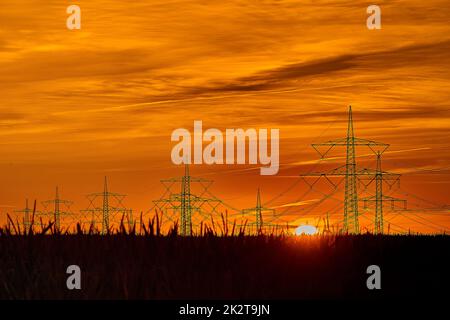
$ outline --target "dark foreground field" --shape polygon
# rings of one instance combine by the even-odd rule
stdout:
[[[357,298],[439,296],[450,287],[450,265],[448,257],[450,242],[449,236],[373,236],[369,235],[328,237],[217,237],[213,236],[186,238],[175,236],[168,237],[121,235],[100,236],[96,235],[72,235],[22,236],[2,235],[0,239],[0,299],[232,299]],[[82,273],[82,289],[69,291],[66,287],[66,267],[73,264],[79,265]],[[380,265],[382,289],[376,292],[368,290],[366,286],[366,267],[373,264]]]

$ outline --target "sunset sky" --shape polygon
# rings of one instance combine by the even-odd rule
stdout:
[[[299,174],[333,168],[343,164],[343,150],[332,152],[333,160],[317,164],[318,156],[310,143],[345,137],[348,105],[353,107],[356,136],[391,144],[383,159],[383,170],[402,174],[401,190],[385,189],[392,196],[408,199],[411,212],[385,214],[395,230],[429,232],[450,231],[450,210],[419,211],[449,203],[450,170],[450,2],[446,0],[377,1],[382,13],[382,30],[367,30],[366,23],[368,1],[300,1],[282,0],[176,1],[48,0],[44,1],[17,0],[0,2],[0,174],[2,187],[0,193],[0,222],[4,223],[5,215],[23,207],[26,199],[42,201],[52,198],[57,184],[63,198],[73,200],[75,212],[88,206],[85,194],[102,191],[103,177],[108,175],[111,190],[127,194],[125,203],[136,212],[148,210],[164,190],[158,180],[181,175],[184,169],[172,164],[170,134],[177,128],[193,129],[193,120],[202,120],[204,128],[280,128],[280,172],[275,176],[260,176],[258,166],[237,165],[219,166],[192,166],[192,175],[213,179],[212,193],[238,209],[255,206],[256,190],[260,186],[263,202],[270,200],[295,183]],[[299,200],[308,187],[300,181],[286,194],[270,203],[269,207],[292,207],[283,219],[295,224],[314,223],[342,201],[342,191],[322,207],[308,211],[309,206],[324,197],[319,191]],[[75,3],[81,7],[81,30],[67,30],[66,25],[66,7]],[[368,149],[360,148],[357,152],[359,165],[374,168],[375,160]],[[371,229],[372,214],[369,210],[360,223]],[[329,217],[334,223],[343,219],[340,208]],[[318,185],[320,192],[329,193],[333,190],[324,182]]]

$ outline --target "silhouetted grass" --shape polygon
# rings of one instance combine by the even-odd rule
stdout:
[[[245,226],[237,228],[235,221],[229,229],[226,215],[221,218],[222,225],[215,223],[201,225],[198,233],[191,237],[179,237],[177,222],[166,232],[162,233],[162,215],[157,213],[145,223],[141,215],[138,226],[125,224],[123,218],[118,228],[110,228],[104,236],[93,225],[83,229],[79,223],[72,233],[65,229],[57,230],[52,222],[35,226],[34,215],[28,229],[24,230],[8,216],[8,225],[0,229],[0,299],[286,299],[321,298],[412,297],[437,295],[450,285],[449,264],[447,257],[450,241],[448,236],[422,236],[328,235],[312,236],[262,235],[248,236],[245,232]],[[366,268],[372,264],[380,265],[382,272],[382,291],[368,291],[366,285]],[[66,289],[66,268],[72,264],[80,265],[82,272],[82,291]]]
[[[305,236],[296,238],[281,236],[236,236],[221,237],[210,234],[199,237],[181,237],[173,233],[167,236],[159,236],[150,231],[146,235],[118,234],[101,236],[93,234],[60,235],[9,235],[4,233],[0,238],[0,299],[64,299],[68,298],[99,299],[176,299],[184,298],[227,299],[253,298],[274,299],[365,297],[381,295],[366,289],[366,267],[371,264],[380,265],[382,272],[382,295],[387,296],[414,296],[423,294],[432,295],[450,284],[448,272],[450,266],[446,258],[449,242],[449,237],[385,236]],[[82,291],[70,291],[66,289],[66,267],[72,264],[78,264],[82,270]]]

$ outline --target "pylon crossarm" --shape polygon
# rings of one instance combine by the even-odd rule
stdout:
[[[381,199],[377,199],[375,195],[373,196],[369,196],[364,198],[358,199],[361,201],[375,201],[379,200],[386,201],[405,201],[405,200],[383,195]]]
[[[209,205],[212,209],[216,209],[218,206],[222,204],[222,201],[221,201],[217,199],[213,199],[203,198],[201,201],[205,204]]]
[[[114,197],[121,205],[124,200],[126,196],[127,195],[117,194],[109,194],[109,195]]]
[[[330,145],[326,144],[322,144],[329,147],[325,152],[321,152],[318,147],[323,145],[321,144],[311,144],[312,148],[319,154],[321,159],[324,159],[328,153],[332,150],[335,145],[335,144]]]
[[[50,215],[54,214],[54,211],[50,211],[52,210],[48,211],[44,211],[39,213],[39,215]],[[67,211],[59,211],[59,215],[74,215],[74,213]]]
[[[367,145],[374,154],[378,154],[379,153],[380,155],[384,153],[389,147],[389,144],[383,145],[378,144],[374,145],[369,145],[371,144]],[[380,146],[382,147],[381,150],[376,150],[374,147],[376,146]]]
[[[343,179],[342,177],[337,183],[332,181],[329,177],[338,177],[345,176],[345,174],[321,173],[310,173],[312,174],[303,175],[301,176],[304,181],[309,187],[311,190],[317,182],[323,177],[324,178],[336,189],[342,183]],[[311,184],[307,179],[304,178],[309,178],[312,177],[316,177],[316,180],[315,178]]]
[[[160,182],[164,184],[173,184],[181,182],[183,182],[184,177],[175,177],[177,178],[165,179],[161,179]],[[201,182],[205,183],[205,182],[209,183],[213,183],[213,181],[208,179],[201,178],[189,176],[190,183],[191,182],[197,182],[201,183]]]
[[[402,202],[406,201],[405,199],[401,199],[389,196],[387,196],[383,195],[383,201],[393,201]]]
[[[108,209],[109,207],[109,211],[122,212],[127,212],[127,209],[123,207],[115,207],[109,206]]]
[[[387,149],[390,145],[385,143],[375,141],[361,138],[356,138],[355,136],[354,141],[355,145],[372,147],[379,146],[383,147]]]
[[[213,199],[200,197],[196,197],[196,201],[206,203],[221,203],[221,201],[217,199]]]
[[[328,177],[328,175],[326,175],[324,176],[327,181],[336,189],[339,184],[340,183],[336,184]]]
[[[359,183],[363,185],[365,190],[372,184],[372,182],[376,181],[376,177],[375,176],[371,177],[363,176],[356,176]]]
[[[177,202],[181,201],[181,195],[177,194],[171,194],[168,198],[169,201],[179,201]]]
[[[358,199],[360,200],[358,201],[362,201],[366,202],[371,201],[376,201],[376,196],[374,195],[375,196],[370,196]]]
[[[49,200],[43,201],[40,203],[44,206],[48,206],[50,204],[54,204],[55,202],[59,203],[60,204],[64,204],[69,205],[73,204],[73,201],[65,200],[59,200],[58,198],[57,202],[56,200]]]
[[[191,202],[192,205],[197,205],[200,210],[203,206],[204,206],[206,202],[202,202],[198,201],[201,203],[197,204],[197,202],[193,203]]]
[[[348,138],[341,138],[337,139],[328,141],[321,143],[315,143],[311,145],[319,154],[323,159],[333,147],[340,146],[347,146],[348,142]],[[361,138],[356,138],[356,137],[352,139],[352,144],[356,146],[366,146],[370,148],[374,153],[378,153],[377,152],[374,147],[382,147],[381,153],[388,149],[390,145],[388,144],[375,141]],[[318,147],[322,147],[326,146],[330,147],[324,152],[321,152]]]
[[[213,199],[203,198],[203,197],[191,194],[190,199],[191,202],[206,202],[212,200],[213,202]]]
[[[265,208],[249,208],[241,210],[242,214],[254,213],[258,210],[259,210],[263,213],[265,212],[269,212],[274,213],[275,211],[275,209]]]
[[[117,193],[109,192],[101,192],[97,193],[92,193],[88,195],[87,196],[88,199],[99,197],[103,197],[104,195],[117,197],[123,199],[127,196],[126,195]]]
[[[366,139],[354,137],[352,140],[353,143],[354,141],[354,145],[361,146],[369,146],[367,147],[381,146],[387,148],[389,147],[389,144],[384,143]],[[346,138],[338,138],[340,139],[331,140],[321,143],[316,143],[312,144],[313,147],[324,146],[346,146],[348,142]]]
[[[347,175],[346,166],[344,165],[326,172],[314,172],[300,175],[300,177],[321,177],[330,176],[328,177],[335,176],[345,176]]]
[[[344,176],[348,175],[347,170],[347,166],[345,165],[338,167],[329,171],[325,173],[325,175],[332,176]]]
[[[359,199],[360,201],[369,202],[374,202],[378,201],[396,203],[401,203],[406,204],[407,200],[393,197],[384,195],[379,199],[378,200],[376,196],[371,196]]]
[[[205,198],[192,194],[189,195],[189,200],[191,203],[200,202],[221,202],[221,201],[217,199],[213,199]],[[181,202],[183,199],[183,195],[179,194],[173,194],[168,198],[170,199],[159,200],[155,200],[152,202],[157,203],[162,201],[167,202],[172,202],[170,201],[177,202]]]
[[[371,179],[375,176],[377,175],[381,175],[384,181],[385,180],[396,180],[400,178],[401,174],[394,173],[383,171],[379,172],[375,170],[368,168],[365,168],[361,169],[357,169],[355,175],[356,175],[360,177],[360,179]]]
[[[335,146],[346,145],[347,141],[347,138],[338,138],[340,139],[336,139],[327,141],[320,143],[313,143],[312,145],[314,149],[314,147],[325,146],[329,146],[333,147]]]
[[[101,208],[90,208],[88,209],[84,209],[79,211],[85,213],[90,213],[98,211],[103,211],[103,209]]]
[[[255,213],[257,209],[255,208],[250,208],[248,209],[244,209],[241,211],[243,215],[246,214],[248,214]]]
[[[388,179],[386,182],[390,189],[396,184],[397,184],[399,189],[400,185],[400,180],[398,177],[398,179],[390,181]]]
[[[354,174],[355,176],[359,176],[360,179],[372,179],[378,174],[382,175],[384,180],[396,180],[400,178],[401,174],[392,173],[383,171],[382,172],[378,172],[375,170],[367,168],[357,169]],[[328,177],[335,176],[345,176],[349,174],[346,171],[346,165],[339,167],[326,172],[314,172],[300,175],[300,177],[321,177],[330,176]]]
[[[304,178],[309,177],[311,176],[301,176],[302,180],[308,185],[311,190],[314,186],[320,179],[322,175],[318,176],[314,176],[314,175],[311,177],[316,177],[316,179],[312,182],[314,183],[310,183],[307,179]]]

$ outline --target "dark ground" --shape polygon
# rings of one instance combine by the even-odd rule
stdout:
[[[0,239],[0,299],[293,299],[316,298],[368,298],[443,297],[450,285],[450,264],[449,260],[450,236],[374,236],[370,235],[327,237],[216,237],[212,236],[188,238],[174,236],[168,237],[121,235],[100,236],[96,235],[48,235],[20,236],[2,235]],[[82,274],[82,290],[67,290],[66,285],[66,267],[72,264],[80,265]],[[373,264],[381,267],[381,290],[371,291],[366,288],[366,267]]]

